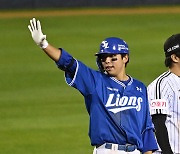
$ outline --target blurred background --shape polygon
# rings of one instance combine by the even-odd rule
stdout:
[[[43,33],[47,35],[47,40],[56,47],[61,47],[65,49],[77,59],[83,62],[90,67],[97,70],[96,62],[94,54],[99,51],[99,45],[104,38],[112,36],[120,37],[126,41],[130,49],[130,62],[127,66],[127,73],[143,82],[146,86],[159,75],[167,69],[164,65],[163,43],[171,35],[180,31],[180,11],[179,0],[138,0],[134,1],[128,0],[65,0],[0,0],[0,154],[92,154],[93,147],[91,147],[88,135],[89,121],[89,117],[85,107],[83,98],[79,92],[68,86],[64,80],[64,73],[58,69],[53,61],[47,57],[37,45],[33,41],[30,33],[27,27],[31,18],[35,17],[41,21]]]

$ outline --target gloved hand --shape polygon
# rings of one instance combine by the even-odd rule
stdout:
[[[46,35],[45,35],[42,33],[40,21],[35,19],[34,17],[31,21],[30,19],[30,25],[28,25],[28,27],[31,33],[33,39],[35,43],[43,49],[47,48],[48,44],[48,43],[46,39]]]

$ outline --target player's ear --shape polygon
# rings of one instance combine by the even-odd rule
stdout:
[[[180,60],[180,59],[177,55],[176,57],[176,54],[172,54],[171,57],[172,61],[175,63],[179,62]]]
[[[129,60],[129,58],[128,54],[125,54],[123,57],[124,64],[125,62],[126,64]]]

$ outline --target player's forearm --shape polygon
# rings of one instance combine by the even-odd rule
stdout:
[[[153,122],[155,126],[156,132],[155,131],[157,139],[157,140],[160,147],[163,152],[163,154],[173,154],[169,141],[168,132],[165,124],[166,118],[167,115],[160,114],[158,115],[153,115],[152,118]]]
[[[61,50],[56,48],[49,44],[48,45],[45,49],[43,49],[46,54],[53,60],[56,62],[57,61],[58,61],[61,55]]]

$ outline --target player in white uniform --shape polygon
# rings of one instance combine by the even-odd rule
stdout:
[[[150,110],[152,117],[153,122],[155,126],[156,132],[156,136],[160,149],[154,153],[173,154],[180,154],[180,34],[175,34],[170,37],[166,40],[164,44],[165,60],[165,66],[169,68],[170,69],[162,74],[151,83],[148,87],[148,97],[150,104]]]

